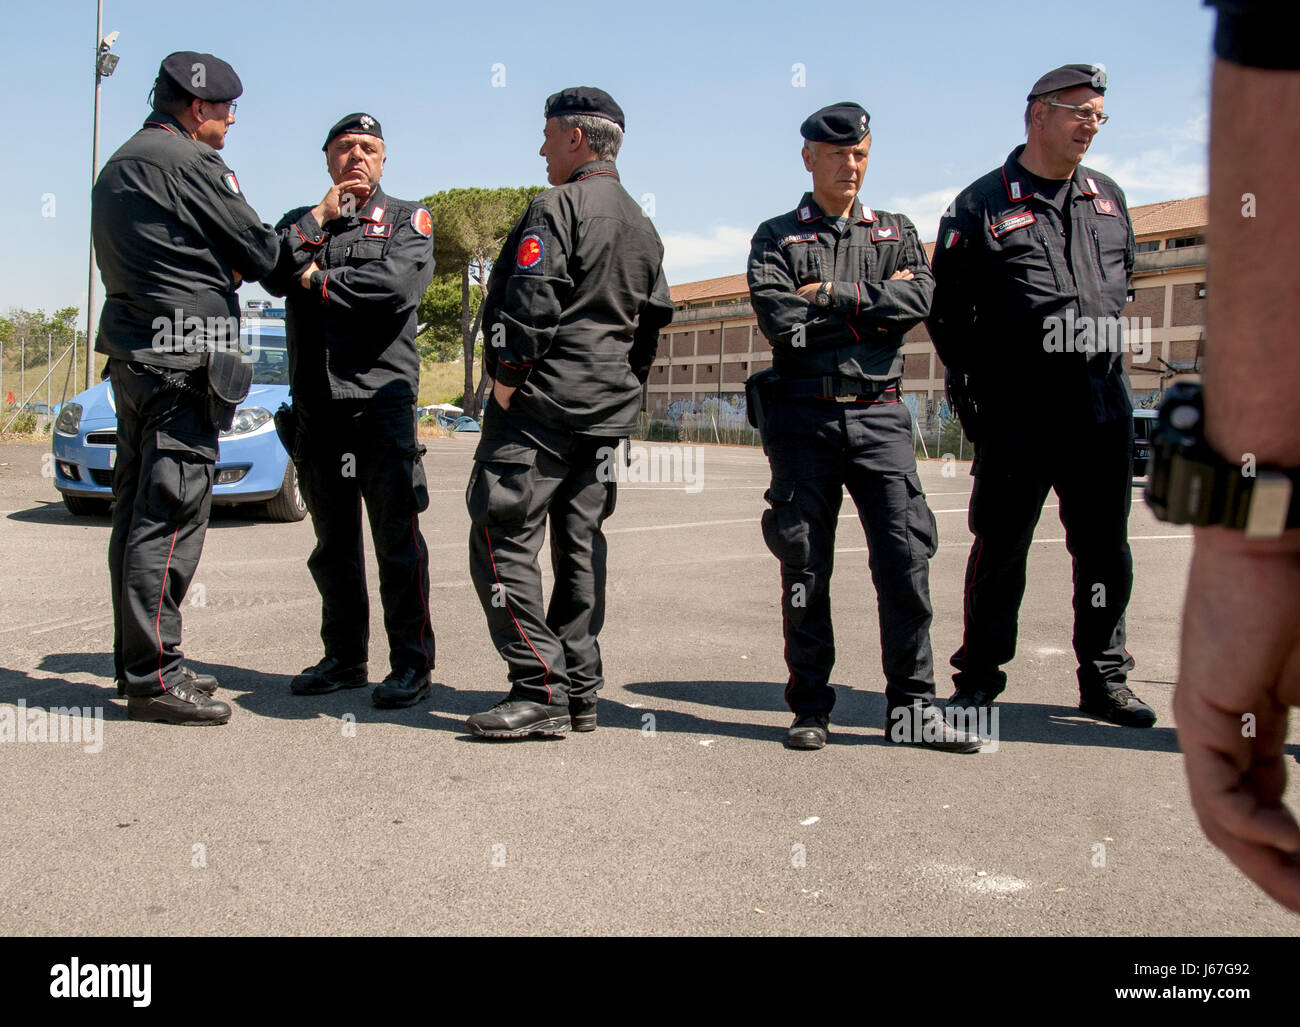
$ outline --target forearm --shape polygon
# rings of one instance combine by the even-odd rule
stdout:
[[[1250,452],[1258,465],[1300,466],[1300,353],[1295,340],[1295,325],[1300,319],[1300,299],[1293,279],[1300,256],[1289,214],[1300,208],[1300,182],[1295,174],[1293,133],[1288,128],[1300,114],[1300,72],[1255,69],[1215,60],[1212,106],[1207,351],[1205,382],[1208,439],[1224,457],[1235,462]]]

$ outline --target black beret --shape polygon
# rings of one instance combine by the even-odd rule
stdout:
[[[322,151],[327,150],[329,143],[338,136],[347,133],[368,134],[383,140],[381,124],[372,116],[366,113],[356,112],[348,115],[338,121],[328,132]]]
[[[553,94],[546,100],[545,111],[545,118],[573,115],[597,117],[612,121],[625,131],[624,112],[610,95],[601,89],[592,87],[572,87]]]
[[[241,95],[243,90],[242,83],[230,64],[210,54],[182,51],[171,54],[162,61],[159,71],[159,78],[165,78],[193,97],[210,102],[221,102],[235,99]]]
[[[1034,85],[1026,99],[1031,100],[1042,94],[1084,85],[1088,85],[1104,95],[1106,87],[1107,77],[1104,67],[1100,65],[1080,64],[1072,64],[1062,66],[1043,75]]]
[[[869,113],[857,103],[846,101],[822,108],[808,117],[801,126],[800,131],[803,138],[810,142],[824,142],[842,145],[850,145],[861,141],[869,132]]]

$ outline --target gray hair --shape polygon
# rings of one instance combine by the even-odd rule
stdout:
[[[557,118],[561,127],[566,131],[576,128],[582,130],[584,141],[598,159],[611,161],[617,158],[623,139],[623,130],[614,122],[604,118],[586,115],[564,115]]]
[[[1062,93],[1067,91],[1063,89],[1048,92],[1038,95],[1028,101],[1024,116],[1025,132],[1028,137],[1031,126],[1031,114],[1034,104],[1041,101],[1045,103],[1051,101],[1056,101]]]

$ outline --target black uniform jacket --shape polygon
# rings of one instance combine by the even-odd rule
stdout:
[[[580,166],[566,183],[540,193],[508,236],[490,276],[482,323],[488,373],[498,382],[519,388],[510,405],[547,425],[594,435],[625,435],[635,427],[642,389],[657,351],[659,330],[671,322],[673,306],[662,268],[663,246],[651,221],[622,186],[613,161],[595,161]]]
[[[786,378],[815,378],[836,375],[847,381],[881,382],[901,377],[903,362],[900,346],[907,331],[924,319],[929,310],[933,284],[929,265],[913,224],[905,215],[869,209],[855,199],[847,225],[840,231],[809,194],[805,193],[795,210],[763,223],[752,238],[747,275],[752,305],[763,333],[773,346],[773,369]],[[795,294],[800,286],[823,281],[833,282],[831,307],[821,308]],[[913,272],[913,280],[888,280],[895,271],[907,269]]]
[[[279,263],[264,284],[269,293],[286,298],[291,391],[295,399],[308,404],[326,399],[413,399],[418,393],[419,357],[415,341],[419,302],[432,279],[434,268],[431,214],[419,204],[390,197],[379,186],[355,212],[318,226],[308,206],[287,212],[276,226],[281,245]],[[312,273],[310,289],[300,286],[301,275],[314,261],[322,270]]]
[[[934,257],[936,284],[933,310],[927,324],[943,364],[970,374],[972,389],[990,426],[1011,425],[1031,401],[1047,402],[1057,413],[1102,423],[1131,415],[1131,403],[1122,358],[1123,326],[1115,322],[1124,309],[1134,261],[1135,241],[1124,194],[1111,178],[1085,167],[1077,167],[1060,210],[1034,190],[1017,161],[1024,145],[1012,152],[1007,161],[960,193],[940,222]],[[1066,352],[1066,337],[1081,347]]]
[[[204,350],[217,341],[235,342],[239,312],[233,271],[250,281],[262,280],[275,265],[278,251],[276,236],[245,200],[236,178],[214,148],[190,138],[179,121],[155,110],[141,129],[107,160],[92,190],[92,236],[106,294],[95,349],[112,357],[174,368],[197,368],[204,363]]]

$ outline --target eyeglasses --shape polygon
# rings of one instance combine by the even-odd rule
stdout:
[[[1071,105],[1050,101],[1040,101],[1048,106],[1071,110],[1076,120],[1086,122],[1096,119],[1099,126],[1106,124],[1110,116],[1082,105]]]

